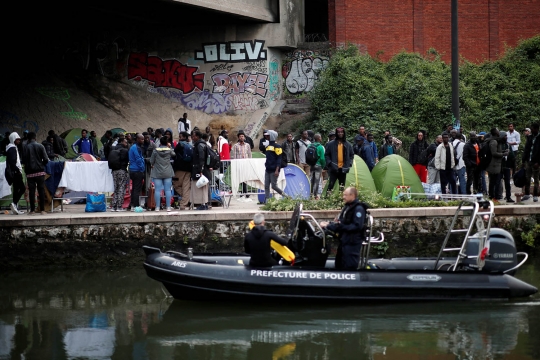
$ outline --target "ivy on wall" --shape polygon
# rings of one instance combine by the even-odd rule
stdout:
[[[419,129],[427,130],[429,143],[449,124],[453,122],[451,108],[451,66],[442,61],[436,50],[432,49],[424,56],[414,53],[399,53],[386,63],[366,54],[360,54],[357,48],[352,45],[336,52],[331,58],[327,68],[321,73],[319,81],[309,95],[313,112],[309,127],[324,134],[338,126],[345,126],[351,140],[361,124],[380,139],[384,130],[388,129],[399,138],[413,140]],[[471,131],[488,131],[493,127],[506,130],[508,122],[514,122],[518,131],[540,120],[540,35],[523,41],[515,48],[507,48],[505,56],[498,60],[476,64],[464,61],[460,65],[460,120],[464,135]]]

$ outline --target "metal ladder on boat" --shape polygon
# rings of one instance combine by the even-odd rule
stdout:
[[[359,264],[358,269],[366,269],[368,263],[369,255],[372,243],[382,243],[384,240],[384,234],[381,232],[379,232],[379,236],[375,237],[372,236],[373,232],[373,216],[369,214],[369,210],[366,214],[368,218],[368,227],[366,230],[366,235],[365,239],[362,244]]]
[[[465,259],[476,259],[476,266],[480,271],[485,263],[485,258],[487,251],[486,245],[489,238],[492,220],[494,216],[494,205],[492,201],[485,200],[475,195],[439,195],[450,200],[461,200],[442,245],[433,269],[440,270],[438,265],[444,252],[453,252],[458,251],[458,255],[454,264],[450,266],[448,270],[456,271]],[[447,244],[452,234],[464,234],[464,239],[460,248],[447,248]],[[468,255],[466,252],[469,240],[478,240],[478,251],[476,255]],[[455,228],[460,218],[465,222],[468,215],[469,217],[469,222],[468,226],[461,228]],[[476,233],[472,232],[476,229]]]

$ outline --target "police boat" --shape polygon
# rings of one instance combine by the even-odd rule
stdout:
[[[507,299],[528,297],[538,292],[537,288],[514,277],[515,272],[529,258],[526,253],[517,252],[512,234],[502,229],[490,228],[494,213],[494,204],[490,201],[464,196],[458,206],[448,231],[437,256],[422,258],[370,258],[371,245],[384,242],[384,235],[380,233],[373,237],[373,217],[367,213],[366,235],[361,251],[360,261],[356,270],[335,269],[334,258],[328,258],[331,250],[327,238],[333,234],[325,233],[313,216],[302,211],[302,203],[298,204],[293,213],[287,233],[289,240],[288,247],[282,248],[273,243],[279,265],[267,268],[249,267],[249,255],[240,253],[194,254],[190,248],[187,254],[174,251],[162,251],[156,247],[142,246],[146,255],[144,267],[149,277],[161,283],[175,299],[187,300],[234,301],[255,301],[294,300],[319,302],[330,301],[368,302],[391,301],[429,301]],[[456,235],[460,238],[456,247],[449,246]]]

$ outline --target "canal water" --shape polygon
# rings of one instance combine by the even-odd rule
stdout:
[[[289,304],[281,302],[272,305],[183,302],[169,299],[160,284],[148,278],[142,268],[107,271],[78,270],[0,273],[0,359],[242,359],[265,360],[290,359],[303,360],[368,359],[540,359],[540,295],[514,301],[445,303],[345,305],[337,303],[329,305]],[[518,271],[518,277],[540,288],[540,261],[530,262]]]

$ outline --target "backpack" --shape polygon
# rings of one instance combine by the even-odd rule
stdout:
[[[418,158],[418,162],[423,165],[427,165],[428,163],[428,148],[430,147],[426,147],[419,155]]]
[[[119,170],[121,169],[120,162],[120,150],[118,149],[114,149],[116,150],[111,150],[107,157],[108,165],[109,169],[114,170]]]
[[[283,153],[282,152],[281,157],[280,169],[286,168],[288,165],[288,161],[287,157],[285,153]]]
[[[486,170],[489,165],[491,161],[492,157],[491,151],[489,143],[491,141],[488,141],[484,143],[480,149],[478,154],[480,161],[479,167],[483,170]]]
[[[310,144],[307,148],[305,152],[305,156],[306,164],[313,166],[317,163],[318,159],[317,149],[317,145],[313,144]]]
[[[206,146],[207,154],[207,158],[206,163],[207,167],[211,168],[214,170],[216,170],[220,168],[220,157],[218,153],[214,150],[208,146]]]
[[[189,143],[182,141],[183,149],[182,160],[185,162],[192,162],[193,154],[193,146]]]

